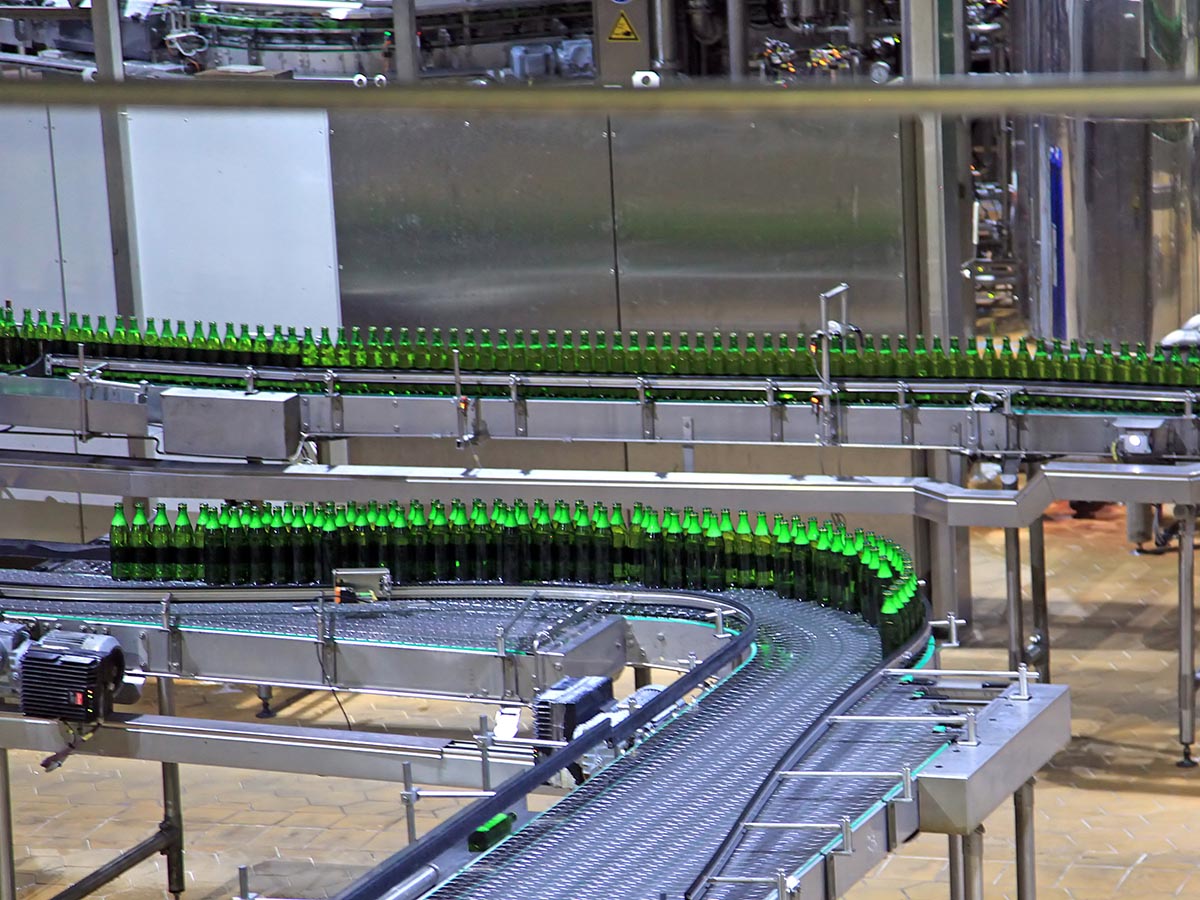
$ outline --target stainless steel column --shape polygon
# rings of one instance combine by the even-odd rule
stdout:
[[[1035,781],[1031,778],[1014,793],[1015,835],[1017,896],[1018,900],[1036,900],[1035,834],[1034,817],[1034,787]]]
[[[981,825],[972,833],[963,837],[964,864],[963,868],[964,876],[964,900],[983,900],[984,895],[983,882],[983,828]]]
[[[950,900],[963,900],[964,895],[963,844],[964,836],[957,834],[948,834],[949,889]]]
[[[652,64],[656,71],[664,75],[673,75],[677,70],[675,23],[675,0],[651,0],[654,26],[654,58]]]
[[[1196,506],[1182,505],[1175,508],[1180,519],[1179,576],[1179,665],[1178,674],[1179,740],[1183,746],[1182,757],[1178,765],[1185,768],[1195,767],[1197,763],[1191,758],[1191,747],[1195,740],[1195,704],[1196,686],[1194,645],[1195,641],[1194,578],[1194,551]]]
[[[136,237],[131,189],[126,110],[105,105],[99,109],[109,214],[109,227],[113,254],[116,307],[119,315],[140,316],[139,280],[137,276]],[[93,32],[97,79],[104,81],[124,81],[124,66],[120,30],[120,9],[116,0],[95,0],[91,8],[91,21]]]
[[[15,859],[11,812],[11,790],[7,749],[0,748],[0,900],[16,900],[15,869]]]
[[[1050,628],[1046,592],[1046,582],[1044,518],[1040,516],[1029,527],[1029,545],[1033,634],[1030,640],[1030,660],[1039,675],[1039,683],[1045,684],[1050,682]]]
[[[164,762],[162,766],[163,806],[163,827],[173,828],[174,840],[163,852],[166,858],[168,890],[178,900],[185,887],[185,874],[183,844],[183,828],[179,764]],[[159,712],[161,716],[173,716],[175,712],[173,679],[158,677],[157,682],[157,696]]]
[[[416,13],[414,0],[392,0],[394,53],[393,60],[393,78],[398,83],[411,83],[420,79],[420,57],[418,49]]]
[[[747,60],[746,19],[746,0],[726,0],[729,57],[730,81],[739,83],[745,79]]]
[[[1019,528],[1005,528],[1006,597],[1007,601],[1006,611],[1008,630],[1008,667],[1014,670],[1024,660],[1024,641],[1023,608],[1021,593],[1021,582]]]
[[[943,620],[952,610],[967,621],[972,621],[972,600],[970,562],[969,529],[930,521],[928,525],[928,567],[930,582],[929,588],[934,618]],[[965,482],[965,458],[959,454],[941,450],[924,452],[925,469],[924,473],[938,481],[962,486]],[[918,554],[922,551],[919,543]]]

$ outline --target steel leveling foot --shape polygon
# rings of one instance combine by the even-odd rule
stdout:
[[[1192,758],[1190,745],[1183,745],[1182,758],[1175,764],[1180,768],[1196,768],[1198,764],[1196,760]]]

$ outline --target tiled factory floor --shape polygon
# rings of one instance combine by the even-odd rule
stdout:
[[[1074,520],[1065,506],[1052,508],[1046,527],[1054,679],[1071,685],[1074,735],[1071,745],[1039,776],[1036,798],[1038,885],[1041,898],[1131,898],[1200,897],[1200,772],[1176,769],[1175,662],[1176,555],[1134,556],[1125,542],[1122,509],[1103,509],[1095,520]],[[404,819],[396,785],[204,767],[183,767],[188,896],[195,900],[236,894],[238,864],[253,867],[252,889],[271,897],[325,897],[405,844]],[[160,819],[160,772],[156,764],[76,756],[54,773],[42,773],[37,753],[11,755],[19,896],[24,900],[44,899],[150,833]],[[944,666],[1005,668],[1003,533],[979,529],[971,539],[977,640],[970,647],[944,653]],[[922,835],[880,866],[848,895],[855,900],[947,897],[946,842],[941,836]],[[346,697],[344,706],[354,723],[462,733],[487,709],[466,704]],[[987,823],[985,873],[987,898],[1015,897],[1011,806],[1000,809]],[[177,692],[178,715],[249,719],[259,704],[251,692],[194,684]],[[96,895],[125,900],[161,897],[165,888],[161,862],[144,863]],[[309,695],[287,707],[280,719],[341,725],[343,715],[329,697]],[[417,807],[422,832],[454,811],[458,801],[423,800]]]

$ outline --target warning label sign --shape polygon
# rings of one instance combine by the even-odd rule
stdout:
[[[608,41],[613,42],[638,42],[640,39],[635,30],[629,18],[625,12],[621,11],[608,36]]]

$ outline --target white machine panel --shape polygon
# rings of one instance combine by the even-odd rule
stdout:
[[[210,111],[131,109],[128,125],[143,316],[271,324],[336,324],[339,320],[339,301],[326,113],[322,112]]]

